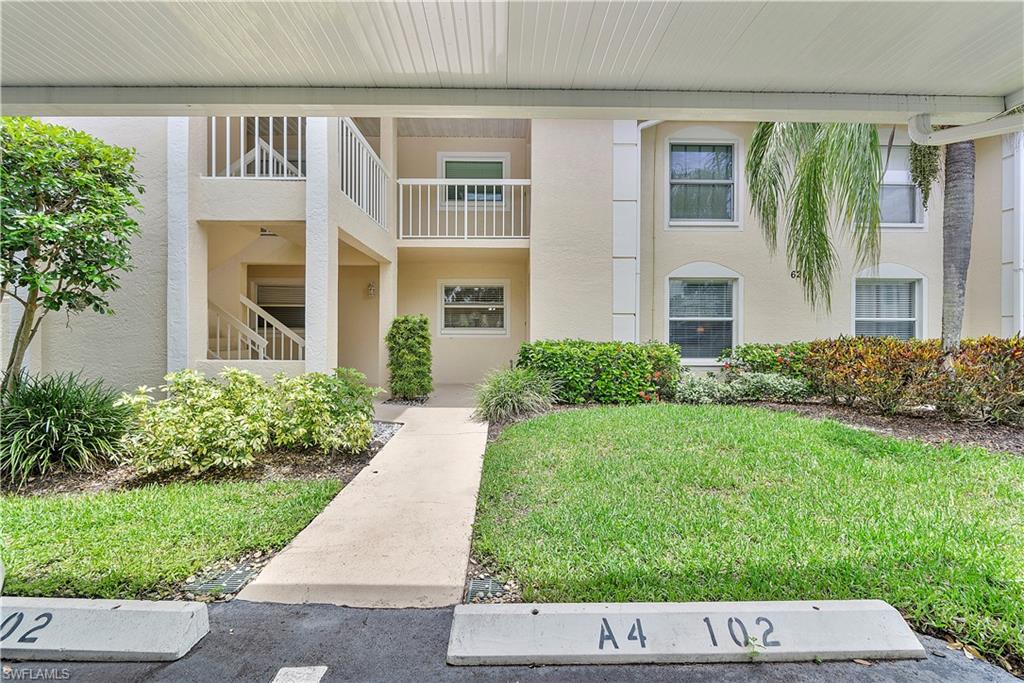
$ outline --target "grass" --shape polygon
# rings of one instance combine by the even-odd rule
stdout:
[[[657,405],[557,412],[510,427],[487,449],[474,538],[475,554],[496,571],[518,579],[527,601],[695,601],[882,598],[900,609],[917,629],[948,632],[986,653],[1019,661],[1024,651],[1024,458],[948,446],[943,448],[878,436],[839,425],[751,407]]]
[[[0,501],[3,543],[0,552],[6,571],[4,595],[112,598],[156,597],[170,595],[177,585],[205,566],[251,551],[280,549],[313,519],[342,487],[337,480],[254,483],[180,483],[122,491],[73,496],[3,497]]]

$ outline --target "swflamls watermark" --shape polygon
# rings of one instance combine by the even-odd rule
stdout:
[[[2,681],[58,681],[69,680],[71,676],[70,670],[66,668],[48,667],[14,666],[4,665],[2,671]]]

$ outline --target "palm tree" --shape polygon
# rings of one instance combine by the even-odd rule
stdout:
[[[832,286],[838,261],[835,245],[836,237],[841,234],[852,243],[859,263],[865,265],[878,263],[880,244],[880,186],[883,171],[877,128],[872,124],[763,122],[755,128],[746,165],[747,180],[754,210],[760,219],[765,240],[772,254],[777,250],[780,223],[786,224],[785,248],[788,266],[798,273],[805,298],[812,306],[830,307]]]
[[[942,346],[947,355],[959,346],[961,335],[965,301],[967,273],[970,261],[974,207],[975,150],[973,141],[947,144],[945,158],[943,213],[943,279]]]
[[[852,242],[860,265],[876,264],[879,258],[880,226],[879,188],[884,172],[876,126],[869,124],[835,123],[760,123],[755,128],[746,167],[752,204],[761,221],[766,244],[773,253],[777,247],[780,220],[787,226],[785,239],[788,266],[799,274],[805,297],[811,305],[828,308],[837,259],[834,241],[835,233],[844,233]],[[944,166],[942,346],[947,356],[959,346],[962,331],[967,273],[970,260],[974,205],[975,148],[972,141],[946,145]],[[927,205],[931,185],[940,175],[941,148],[912,145],[910,169]]]

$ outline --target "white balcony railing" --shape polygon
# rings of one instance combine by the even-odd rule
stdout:
[[[528,237],[530,224],[530,180],[526,179],[399,179],[398,194],[400,238],[407,239],[431,238],[446,239],[495,239]]]
[[[259,116],[218,116],[207,119],[207,173],[208,177],[275,179],[300,179],[305,177],[305,118],[284,116],[269,117]]]
[[[339,123],[339,150],[341,186],[343,192],[382,228],[387,229],[387,200],[389,176],[382,161],[367,141],[351,118],[340,118]]]

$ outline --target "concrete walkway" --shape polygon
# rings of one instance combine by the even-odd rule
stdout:
[[[404,426],[342,492],[237,596],[243,600],[285,603],[324,603],[357,607],[435,607],[455,604],[461,600],[470,546],[470,539],[488,426],[472,420],[472,393],[467,386],[440,386],[424,406],[379,404],[376,413],[379,420],[403,422]]]

